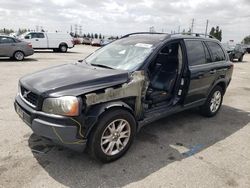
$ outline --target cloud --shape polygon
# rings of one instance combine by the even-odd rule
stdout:
[[[20,27],[35,29],[36,24],[42,26],[47,30],[52,31],[58,30],[63,31],[70,31],[70,26],[75,24],[82,25],[84,33],[93,32],[108,34],[113,34],[122,35],[130,32],[143,31],[148,31],[150,26],[154,26],[158,32],[164,31],[165,32],[178,31],[179,25],[181,30],[190,28],[192,18],[195,18],[194,27],[194,32],[200,32],[204,33],[205,29],[206,20],[209,19],[209,29],[213,26],[219,25],[223,32],[223,41],[233,39],[237,41],[242,41],[243,37],[250,34],[250,25],[249,21],[250,15],[250,0],[244,0],[170,0],[166,1],[158,0],[128,0],[124,1],[114,0],[105,0],[101,1],[97,0],[50,0],[46,1],[40,0],[21,0],[17,1],[11,0],[0,0],[0,27],[12,28],[16,29]]]

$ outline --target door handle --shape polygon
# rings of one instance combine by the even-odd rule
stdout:
[[[210,71],[210,74],[214,74],[218,71],[215,69],[214,69]]]
[[[35,41],[39,41],[37,38]]]

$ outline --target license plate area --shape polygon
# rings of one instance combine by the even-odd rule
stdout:
[[[31,119],[30,115],[25,112],[18,104],[15,104],[16,108],[16,111],[19,116],[23,121],[29,125],[31,125]]]

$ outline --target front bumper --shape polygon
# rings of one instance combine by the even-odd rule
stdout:
[[[15,99],[14,106],[17,113],[20,117],[33,131],[36,134],[51,140],[56,143],[64,146],[76,151],[82,152],[85,149],[87,140],[81,137],[79,133],[80,127],[82,125],[75,120],[69,117],[47,114],[43,112],[35,110],[28,105],[21,99],[20,95],[17,95]]]

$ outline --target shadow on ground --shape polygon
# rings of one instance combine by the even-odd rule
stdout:
[[[53,50],[35,50],[35,53],[47,53],[60,54],[67,54],[67,53],[70,54],[80,54],[80,52],[76,52],[72,51],[69,50],[65,53],[57,52],[53,52]]]
[[[250,122],[250,118],[249,113],[227,106],[223,106],[220,112],[216,117],[210,118],[205,118],[200,116],[194,111],[186,111],[163,119],[149,125],[141,129],[128,153],[119,160],[109,164],[103,164],[92,159],[86,154],[80,154],[54,145],[33,134],[29,139],[29,146],[33,151],[33,155],[48,174],[57,181],[66,186],[73,187],[118,187],[126,185],[130,183],[138,181],[173,162],[181,160],[203,150],[219,141],[224,139],[245,126]],[[178,148],[188,148],[188,151],[182,153],[178,151]]]
[[[37,61],[39,60],[32,58],[26,57],[21,61],[17,61],[10,58],[0,58],[0,63],[4,62],[15,63],[30,62]]]

